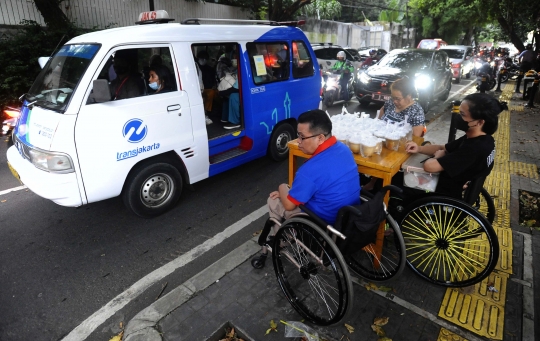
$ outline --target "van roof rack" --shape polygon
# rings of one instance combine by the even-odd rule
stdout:
[[[182,20],[181,24],[186,25],[200,25],[201,21],[205,21],[226,22],[233,23],[235,22],[240,23],[263,24],[273,26],[289,26],[294,27],[299,26],[304,24],[305,22],[304,20],[296,21],[287,21],[281,22],[266,20],[259,20],[237,19],[228,19],[206,18],[190,18]]]

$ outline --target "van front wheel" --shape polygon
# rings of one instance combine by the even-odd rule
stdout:
[[[167,163],[155,163],[142,166],[132,172],[126,181],[126,185],[122,194],[124,204],[137,215],[147,218],[153,217],[162,214],[176,204],[182,192],[182,177],[179,171],[173,166]]]
[[[273,160],[278,161],[285,160],[288,156],[289,149],[287,144],[295,138],[295,131],[293,127],[288,123],[284,123],[277,127],[274,131],[271,136],[269,147],[269,154]]]

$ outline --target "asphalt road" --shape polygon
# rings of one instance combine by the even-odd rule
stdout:
[[[153,219],[143,219],[135,216],[126,209],[118,197],[78,208],[70,208],[59,206],[24,189],[0,195],[0,340],[60,340],[87,318],[143,277],[204,242],[247,215],[265,205],[268,193],[276,189],[278,184],[287,181],[287,161],[276,163],[267,158],[262,158],[235,169],[195,184],[192,190],[185,189],[179,204],[172,211]],[[262,227],[265,218],[260,218],[233,235],[224,242],[153,285],[95,329],[87,340],[107,340],[117,333],[121,322],[126,323],[138,312],[200,271],[243,243]],[[3,138],[0,144],[0,193],[21,185],[8,170],[6,162],[6,143]],[[357,102],[351,101],[346,108],[352,113],[364,111],[373,116],[378,108],[375,104],[366,109],[359,107]],[[426,116],[428,121],[449,110],[447,105],[440,103]],[[341,112],[342,104],[338,102],[328,110],[331,115]],[[463,88],[470,80],[452,87],[452,93]]]

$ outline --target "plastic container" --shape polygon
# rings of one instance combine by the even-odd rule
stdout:
[[[360,153],[360,149],[361,141],[360,137],[356,135],[354,135],[349,138],[348,143],[350,149],[353,153],[358,154]]]
[[[365,144],[361,144],[360,147],[360,154],[363,155],[361,156],[366,158],[371,156],[375,153],[376,153],[377,148],[376,145],[372,146],[370,146]]]
[[[404,186],[405,186],[431,192],[435,192],[439,178],[439,173],[432,173],[426,172],[423,168],[423,163],[420,162],[430,157],[422,154],[414,154],[402,164],[402,169],[404,172]]]
[[[385,146],[387,149],[397,151],[399,147],[400,143],[400,139],[399,138],[395,139],[391,138],[386,138],[385,141]]]

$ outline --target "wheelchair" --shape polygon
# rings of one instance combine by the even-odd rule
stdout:
[[[411,201],[409,205],[387,209],[383,198],[388,191],[399,194],[403,190],[391,185],[383,188],[373,196],[369,193],[361,193],[362,204],[358,206],[348,206],[341,208],[334,226],[329,225],[304,206],[300,206],[303,212],[282,222],[269,218],[259,238],[259,244],[264,247],[262,254],[251,261],[252,266],[259,269],[265,266],[266,251],[271,251],[274,269],[280,288],[293,308],[305,319],[315,324],[324,326],[338,323],[352,308],[353,296],[351,272],[369,281],[382,282],[395,279],[402,273],[406,262],[416,274],[433,283],[449,287],[467,286],[480,282],[489,275],[497,263],[499,252],[498,239],[490,223],[482,213],[466,202],[448,197],[437,195],[428,195]],[[474,204],[480,195],[483,179],[471,185],[466,197]],[[274,224],[280,227],[275,236],[267,240],[270,230]],[[385,228],[380,230],[379,225],[385,220]]]

